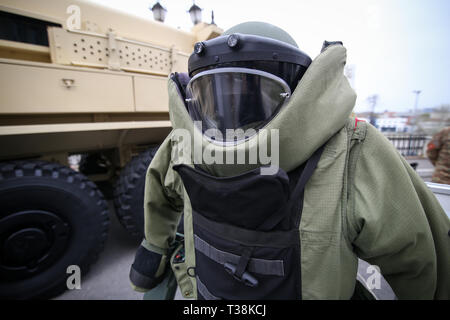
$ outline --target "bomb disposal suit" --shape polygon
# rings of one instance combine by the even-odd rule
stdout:
[[[355,291],[358,257],[378,266],[399,299],[450,299],[450,221],[431,191],[387,139],[369,124],[350,117],[356,97],[343,73],[347,51],[340,42],[325,43],[321,53],[312,61],[286,32],[272,25],[254,22],[236,25],[220,37],[196,44],[189,61],[189,74],[172,74],[168,82],[170,113],[173,130],[160,147],[147,171],[145,193],[145,238],[131,267],[130,278],[135,289],[148,290],[160,283],[171,262],[183,295],[200,299],[350,299]],[[182,215],[184,219],[186,261],[178,265],[171,252]]]

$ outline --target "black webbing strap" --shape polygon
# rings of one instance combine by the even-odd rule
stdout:
[[[223,251],[216,248],[199,237],[198,235],[194,234],[194,241],[195,249],[210,259],[222,265],[228,262],[238,266],[240,256],[235,254]],[[250,258],[246,269],[250,272],[265,275],[284,276],[284,260],[272,260],[256,258]]]
[[[242,276],[246,270],[247,268],[247,266],[250,260],[253,248],[251,247],[244,247],[236,268],[234,275],[239,278],[242,278]]]
[[[294,211],[300,213],[298,218],[296,220],[296,226],[300,222],[300,218],[301,214],[300,210],[303,203],[303,197],[301,196],[308,181],[314,172],[318,163],[320,159],[325,146],[324,144],[314,152],[312,156],[308,160],[305,167],[302,172],[298,182],[296,186],[291,195],[291,199],[289,205],[289,209],[293,209],[294,206],[297,206]]]
[[[196,277],[197,283],[197,290],[198,292],[201,296],[203,298],[206,300],[222,300],[221,298],[216,296],[212,294],[206,286],[201,280],[198,276]]]
[[[294,229],[286,231],[277,231],[267,232],[250,230],[238,227],[225,223],[220,223],[209,219],[198,213],[194,210],[192,210],[193,220],[194,225],[198,226],[203,229],[215,234],[217,236],[227,240],[232,239],[233,242],[246,246],[260,247],[285,248],[298,243],[299,233],[298,229]]]
[[[149,290],[155,287],[162,281],[166,274],[165,273],[162,275],[156,278],[144,275],[133,268],[132,269],[131,267],[129,276],[130,280],[136,287],[144,289]]]

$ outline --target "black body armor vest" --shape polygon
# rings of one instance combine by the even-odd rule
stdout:
[[[260,175],[260,168],[233,177],[216,177],[208,174],[199,168],[179,165],[173,167],[181,177],[192,206],[193,227],[196,265],[197,290],[199,299],[233,299],[237,300],[260,299],[301,299],[301,286],[300,239],[299,228],[303,203],[304,187],[313,173],[323,151],[322,146],[313,154],[309,160],[295,170],[287,173],[280,168],[275,175]]]

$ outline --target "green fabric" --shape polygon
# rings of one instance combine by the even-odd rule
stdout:
[[[353,204],[352,209],[347,215],[348,223],[351,230],[351,240],[355,248],[355,253],[363,259],[378,266],[397,296],[402,299],[450,299],[450,238],[448,234],[450,227],[450,221],[433,194],[418,175],[387,139],[373,127],[369,125],[364,143],[360,146],[359,157],[354,168],[350,192]]]
[[[279,130],[279,141],[280,167],[287,172],[297,167],[307,160],[318,147],[322,145],[344,126],[351,112],[355,102],[356,96],[343,73],[346,59],[346,49],[340,45],[334,45],[329,47],[312,62],[286,105],[265,128],[269,131],[273,129]],[[169,110],[173,128],[186,129],[190,134],[195,149],[195,142],[201,142],[203,149],[207,149],[214,153],[223,154],[223,163],[225,163],[225,156],[227,152],[235,153],[239,150],[244,149],[248,160],[248,153],[258,154],[257,164],[222,164],[202,165],[203,169],[216,176],[227,176],[240,174],[246,171],[254,169],[264,164],[264,160],[260,158],[257,150],[259,145],[266,145],[269,151],[271,147],[270,135],[265,136],[258,134],[246,141],[236,145],[223,147],[209,142],[194,125],[179,94],[175,83],[169,79]]]
[[[161,255],[166,256],[171,253],[169,249],[163,249],[159,247],[155,246],[151,244],[144,238],[142,242],[141,241],[141,246],[150,251],[157,253]]]
[[[172,152],[170,133],[158,150],[147,170],[144,194],[145,237],[150,245],[160,248],[160,250],[169,250],[175,239],[176,231],[183,209],[183,201],[181,197],[183,186],[178,174],[172,168],[171,150]]]
[[[184,211],[185,249],[186,254],[183,268],[185,271],[189,267],[195,267],[195,256],[193,244],[192,229],[192,215],[189,200],[185,192],[181,179],[173,169],[173,165],[177,163],[189,163],[191,158],[186,158],[187,154],[182,152],[184,146],[172,140],[173,136],[173,132],[171,132],[159,148],[147,170],[146,176],[144,200],[145,234],[147,246],[167,252],[173,246],[176,236],[176,231],[182,214]],[[196,298],[196,290],[192,289],[196,287],[195,278],[183,276],[179,270],[174,270],[179,286],[183,291],[183,295],[188,292],[192,298]]]
[[[354,292],[358,257],[378,265],[399,299],[449,299],[450,239],[447,233],[450,228],[450,222],[432,193],[409,165],[386,139],[371,125],[359,122],[355,128],[355,119],[348,119],[356,97],[343,74],[346,53],[342,46],[336,45],[328,48],[315,59],[296,89],[288,105],[269,123],[268,127],[280,129],[280,166],[287,172],[303,163],[320,145],[328,142],[316,170],[306,185],[302,218],[300,226],[302,291],[304,299],[349,299]],[[195,256],[192,231],[192,212],[189,199],[179,176],[172,168],[177,162],[192,165],[192,158],[186,150],[186,144],[178,139],[172,132],[160,147],[148,169],[145,194],[145,228],[147,241],[154,246],[167,250],[173,241],[177,224],[184,210],[186,265],[195,268]],[[203,147],[215,149],[220,148],[201,138],[201,133],[195,129],[173,82],[169,80],[170,115],[174,128],[184,128],[192,134],[199,135]],[[202,166],[214,175],[221,176],[238,174],[259,165],[214,165]],[[248,150],[255,147],[255,138],[239,146]],[[195,278],[190,278],[195,289]]]
[[[184,248],[184,243],[181,243],[174,251],[171,257],[171,267],[174,275],[180,288],[181,293],[183,297],[188,299],[193,298],[194,294],[193,286],[192,282],[187,270],[188,266],[187,261],[177,263],[175,264],[173,263],[175,255],[177,255],[182,248]]]
[[[347,125],[336,134],[327,144],[315,171],[306,186],[304,193],[304,202],[300,226],[301,244],[301,261],[302,293],[303,299],[350,299],[354,291],[358,263],[357,258],[347,237],[347,226],[345,222],[346,206],[346,166],[353,137],[357,135],[354,130],[354,120],[347,119]]]

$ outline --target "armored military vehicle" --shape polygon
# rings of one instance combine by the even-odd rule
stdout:
[[[70,0],[1,0],[0,5],[0,269],[0,297],[13,298],[51,297],[65,289],[68,265],[79,266],[83,276],[103,248],[109,225],[109,208],[102,190],[110,191],[119,221],[135,237],[143,236],[143,193],[145,172],[159,144],[171,130],[168,112],[167,79],[169,73],[187,71],[187,61],[195,43],[218,36],[222,31],[214,24],[199,23],[189,32],[169,27],[163,23],[130,15],[85,1]],[[69,162],[74,156],[81,160]]]

